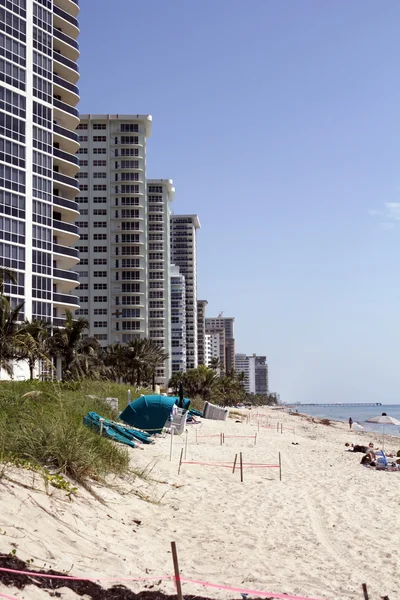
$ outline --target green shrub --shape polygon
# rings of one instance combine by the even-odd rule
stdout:
[[[55,472],[64,474],[81,483],[88,478],[98,479],[110,473],[119,474],[126,472],[129,464],[129,455],[127,449],[99,436],[83,425],[83,416],[90,411],[94,411],[107,418],[115,419],[117,415],[103,399],[107,397],[118,397],[121,409],[126,406],[128,386],[104,382],[83,381],[76,385],[63,384],[48,382],[0,382],[0,459],[23,459],[47,468]]]

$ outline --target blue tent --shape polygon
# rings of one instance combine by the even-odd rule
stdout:
[[[168,419],[171,415],[174,405],[179,405],[180,401],[180,397],[171,396],[151,395],[142,396],[130,403],[119,416],[119,419],[131,426],[153,433],[161,432]],[[183,402],[183,408],[187,410],[190,405],[190,400],[185,398]]]

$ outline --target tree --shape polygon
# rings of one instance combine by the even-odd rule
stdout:
[[[4,369],[11,378],[13,374],[13,361],[16,359],[23,343],[23,331],[19,325],[20,317],[20,312],[23,307],[23,303],[12,308],[8,299],[4,296],[0,294],[0,369]]]
[[[4,289],[4,285],[7,281],[8,282],[16,284],[17,282],[17,273],[13,270],[9,268],[4,266],[0,266],[0,294],[3,295]]]
[[[54,358],[61,358],[62,364],[62,380],[75,380],[84,377],[95,378],[100,376],[101,372],[100,349],[99,343],[96,339],[85,334],[89,327],[89,321],[81,317],[74,319],[70,310],[66,310],[66,319],[64,327],[55,328],[50,343],[51,353]]]
[[[41,320],[25,320],[25,321],[21,328],[22,340],[21,338],[20,358],[27,360],[30,373],[30,378],[32,381],[34,374],[34,370],[37,362],[42,361],[46,362],[52,369],[54,367],[48,357],[48,352],[50,348],[50,340],[49,325]]]
[[[209,368],[219,373],[221,372],[222,367],[222,363],[219,357],[213,356],[210,361]]]

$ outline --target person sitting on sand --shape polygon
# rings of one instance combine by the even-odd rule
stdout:
[[[376,466],[375,457],[374,455],[373,457],[373,453],[369,452],[362,457],[361,462],[362,465],[370,466],[374,467]]]

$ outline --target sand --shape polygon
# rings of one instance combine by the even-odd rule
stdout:
[[[244,482],[228,468],[183,464],[180,476],[178,470],[180,450],[184,448],[185,436],[174,439],[173,460],[169,460],[170,436],[157,439],[156,443],[141,450],[130,450],[133,468],[149,471],[151,480],[110,480],[110,488],[94,484],[94,488],[105,503],[101,503],[82,488],[72,501],[60,490],[45,490],[39,477],[20,470],[7,470],[0,481],[0,534],[0,552],[7,553],[15,548],[17,556],[24,560],[32,559],[35,568],[51,568],[78,576],[121,577],[150,577],[173,574],[170,541],[176,540],[182,576],[192,579],[243,588],[331,600],[361,600],[361,583],[367,582],[371,599],[387,595],[393,600],[397,598],[400,576],[398,549],[400,472],[380,472],[360,466],[361,455],[345,452],[345,441],[359,443],[380,442],[378,435],[350,432],[347,426],[338,423],[328,427],[276,410],[262,409],[263,417],[254,417],[250,423],[203,421],[199,426],[189,426],[187,461],[214,462],[233,461],[235,453],[242,452],[244,462],[277,464],[279,451],[282,459],[282,482],[277,468],[244,470]],[[184,593],[223,598],[239,598],[239,593],[222,591],[184,582]],[[0,585],[0,593],[33,600],[49,597],[47,592],[30,586],[22,590]],[[388,437],[385,448],[396,452],[400,441]],[[168,593],[174,593],[172,582],[164,581],[156,586]],[[124,583],[135,592],[154,583]],[[225,444],[221,447],[219,437],[199,437],[225,432]],[[70,590],[62,591],[63,599],[77,598]],[[272,429],[258,427],[257,420],[265,424],[268,416]],[[287,428],[281,433],[276,431],[277,420]],[[257,435],[256,446],[253,438],[228,436],[252,436]]]

